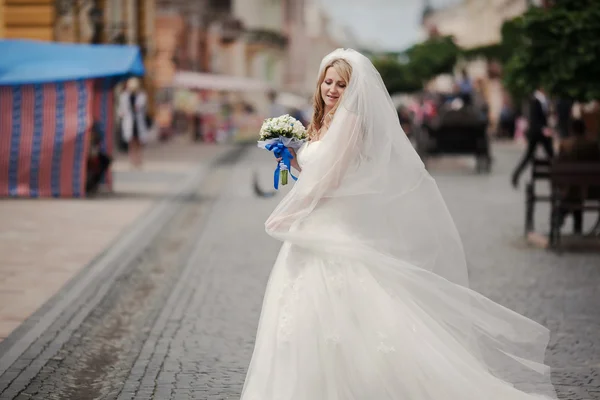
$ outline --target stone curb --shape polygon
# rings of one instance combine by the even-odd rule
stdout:
[[[214,159],[208,165],[200,166],[168,196],[156,204],[116,238],[111,245],[89,263],[57,293],[33,314],[28,318],[0,344],[0,395],[10,386],[27,384],[58,351],[87,316],[104,297],[118,277],[132,265],[137,256],[156,236],[177,210],[178,202],[190,195],[204,179],[209,171],[216,166],[228,163],[243,151],[244,146],[237,146]],[[55,333],[51,335],[44,334],[52,328]]]

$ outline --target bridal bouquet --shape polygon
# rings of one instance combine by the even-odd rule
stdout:
[[[260,130],[260,136],[257,147],[272,151],[276,158],[281,158],[275,170],[274,177],[274,188],[278,189],[280,177],[282,186],[288,184],[288,172],[294,180],[298,179],[291,173],[291,160],[294,158],[288,148],[297,149],[306,141],[307,137],[305,128],[301,122],[287,114],[274,118],[269,118],[264,121]]]

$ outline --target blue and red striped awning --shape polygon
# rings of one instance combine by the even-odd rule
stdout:
[[[88,132],[92,122],[92,110],[93,80],[49,84],[27,85],[0,88],[0,196],[23,197],[79,197],[84,194],[85,172],[89,138]]]
[[[102,150],[111,155],[114,118],[113,88],[118,79],[126,76],[143,74],[144,70],[139,49],[131,46],[98,46],[0,40],[0,51],[3,56],[0,62],[0,197],[81,197],[85,195],[86,171],[90,139],[90,129],[94,121],[99,122],[103,135]],[[111,184],[110,171],[106,177],[106,184]],[[54,65],[69,66],[64,68],[48,68]]]

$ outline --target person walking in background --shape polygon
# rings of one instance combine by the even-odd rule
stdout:
[[[570,131],[569,138],[562,141],[559,147],[559,153],[557,157],[557,162],[565,161],[574,162],[600,162],[600,149],[596,140],[588,136],[584,120],[576,119],[570,123]]]
[[[102,149],[102,140],[103,134],[101,126],[98,121],[94,121],[91,129],[90,146],[87,163],[86,194],[90,195],[96,193],[100,184],[104,178],[113,159]]]
[[[273,118],[278,117],[287,113],[287,111],[285,107],[281,104],[277,102],[277,92],[273,91],[268,92],[268,97],[270,102],[269,109],[269,113],[268,117]]]
[[[301,122],[304,126],[308,126],[308,125],[310,121],[305,119],[305,114],[298,108],[295,107],[291,109],[290,114],[291,116]]]
[[[486,120],[489,120],[489,106],[487,101],[486,94],[485,85],[483,79],[479,78],[475,80],[474,87],[472,93],[472,102],[473,107],[481,113]]]
[[[557,122],[558,132],[561,139],[566,139],[569,135],[569,131],[571,124],[571,113],[573,105],[573,100],[565,97],[559,97],[556,103],[556,108]]]
[[[539,88],[534,93],[529,104],[529,128],[527,134],[528,145],[525,153],[522,159],[517,166],[512,176],[512,184],[514,188],[518,187],[518,182],[521,174],[526,167],[534,158],[538,145],[542,145],[549,160],[554,156],[552,138],[552,132],[548,125],[548,115],[549,103],[543,88]]]
[[[147,104],[147,97],[141,86],[139,78],[130,78],[126,83],[125,90],[120,94],[118,113],[120,119],[122,139],[128,144],[128,152],[132,166],[140,168],[142,164],[142,145],[147,141],[148,135],[148,129],[146,116]]]
[[[474,87],[471,79],[470,78],[466,69],[463,69],[461,73],[462,77],[458,83],[458,87],[460,95],[472,95],[474,90]]]
[[[559,150],[556,161],[558,163],[571,163],[575,162],[590,163],[600,163],[600,148],[595,140],[586,136],[586,127],[584,121],[580,119],[571,120],[569,136],[560,143]],[[573,187],[564,193],[565,199],[571,203],[580,203],[584,201],[579,187]],[[573,232],[576,234],[581,234],[583,229],[583,210],[575,210],[572,212],[573,220]],[[588,193],[589,198],[600,198],[600,188],[596,187],[592,187]],[[568,209],[560,209],[560,225],[562,226],[568,213]]]
[[[505,94],[503,97],[503,102],[499,117],[498,136],[507,138],[514,139],[516,135],[517,125],[517,116],[509,96]]]
[[[312,103],[313,101],[312,96],[307,99],[306,106],[302,109],[303,119],[306,123],[307,127],[310,124],[314,110],[313,104]]]

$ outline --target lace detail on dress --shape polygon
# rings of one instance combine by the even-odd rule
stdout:
[[[335,290],[339,290],[343,288],[345,282],[345,278],[343,273],[338,265],[334,265],[333,267],[329,267],[325,268],[324,273],[325,278],[329,286]]]
[[[339,334],[332,334],[327,336],[326,335],[325,342],[328,344],[333,346],[338,345],[340,341],[340,337]]]
[[[388,335],[382,332],[378,332],[378,336],[379,342],[377,349],[378,352],[387,353],[391,353],[396,352],[396,348],[388,343],[388,341],[387,343]]]
[[[301,274],[294,279],[287,280],[282,290],[281,295],[282,308],[278,328],[279,333],[278,337],[278,341],[285,342],[289,341],[293,328],[293,309],[300,299],[299,291],[303,280],[303,275]]]

